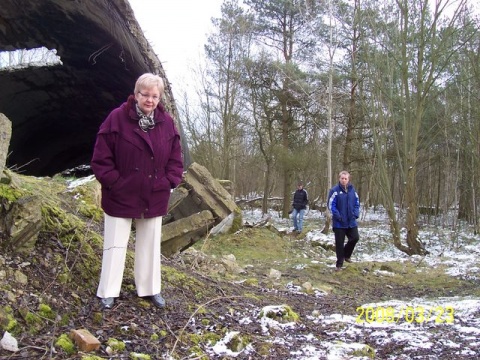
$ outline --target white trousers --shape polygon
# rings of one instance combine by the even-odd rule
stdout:
[[[161,289],[161,238],[162,216],[148,219],[135,219],[136,230],[135,245],[134,277],[138,296],[148,296],[160,293]],[[105,214],[104,223],[104,239],[102,265],[101,275],[99,285],[97,291],[97,296],[101,298],[118,297],[120,293],[123,278],[127,248],[131,230],[132,219],[113,217]]]

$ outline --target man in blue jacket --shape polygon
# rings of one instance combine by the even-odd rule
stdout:
[[[337,260],[336,263],[336,271],[341,270],[344,261],[351,262],[351,256],[355,246],[359,239],[357,220],[359,216],[360,204],[359,198],[354,187],[350,182],[350,173],[342,170],[339,174],[339,183],[330,190],[328,198],[328,207],[332,215],[332,226],[335,237],[336,253]],[[349,239],[345,246],[345,237]]]

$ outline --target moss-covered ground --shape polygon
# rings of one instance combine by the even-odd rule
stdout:
[[[0,349],[0,359],[64,359],[111,358],[107,350],[110,339],[122,341],[126,348],[114,348],[114,358],[128,358],[140,353],[157,360],[166,354],[173,359],[210,359],[207,348],[231,331],[237,331],[255,347],[254,359],[280,359],[289,357],[288,349],[260,333],[258,327],[241,321],[241,315],[250,314],[253,318],[263,306],[285,304],[298,318],[298,322],[304,324],[298,332],[323,336],[322,331],[306,324],[305,319],[315,313],[330,314],[335,313],[355,315],[357,307],[362,304],[390,299],[409,299],[413,297],[436,297],[456,295],[480,295],[479,282],[463,280],[446,275],[442,268],[433,269],[420,262],[352,263],[343,271],[335,272],[324,256],[299,236],[283,234],[269,227],[244,228],[232,234],[209,237],[195,244],[194,248],[220,264],[221,256],[233,254],[245,273],[217,272],[183,261],[181,256],[162,260],[162,291],[168,306],[162,310],[152,307],[151,302],[136,295],[133,277],[133,257],[129,252],[121,294],[112,310],[102,312],[95,294],[100,270],[102,238],[102,217],[98,205],[98,187],[92,182],[69,190],[66,179],[60,177],[37,179],[13,174],[12,187],[1,186],[0,197],[4,203],[29,193],[42,197],[43,227],[35,247],[27,253],[18,254],[4,250],[0,256],[0,327],[18,339],[20,350],[16,355]],[[87,354],[69,346],[64,335],[77,328],[86,328],[102,342],[101,350]],[[324,294],[320,297],[300,291],[287,291],[287,286],[301,286],[307,282]],[[269,276],[271,269],[281,271],[281,277],[275,278]],[[378,277],[375,270],[388,271],[392,276]],[[24,275],[28,281],[20,281],[19,273]]]

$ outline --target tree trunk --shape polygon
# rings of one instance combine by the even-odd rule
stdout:
[[[263,193],[264,193],[262,201],[262,214],[266,214],[267,213],[269,208],[268,205],[268,199],[270,192],[270,182],[272,170],[271,169],[271,164],[269,160],[267,158],[266,162],[266,166],[267,168],[265,174],[264,184],[264,188]]]
[[[328,205],[328,193],[332,186],[332,180],[333,176],[332,171],[332,149],[333,127],[333,118],[332,120],[333,106],[333,59],[335,51],[334,50],[335,47],[333,41],[333,21],[332,23],[333,15],[332,0],[329,0],[328,4],[329,10],[329,19],[330,23],[329,30],[330,28],[329,38],[330,36],[329,45],[329,71],[328,94],[328,123],[329,127],[328,134],[327,165],[328,186],[327,187],[327,200],[325,212],[325,222],[324,227],[321,232],[328,235],[330,227],[332,214],[330,213]]]
[[[425,250],[422,244],[418,239],[418,231],[419,233],[417,222],[418,212],[418,208],[416,193],[416,169],[414,165],[407,171],[407,182],[406,186],[405,199],[407,207],[406,212],[407,243],[408,247],[407,254],[411,255],[416,254],[421,255],[425,254]]]

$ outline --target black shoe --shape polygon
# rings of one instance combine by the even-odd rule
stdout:
[[[151,295],[151,300],[154,305],[159,308],[164,308],[165,306],[165,301],[163,297],[162,297],[160,293],[159,293],[152,296]]]
[[[114,303],[114,298],[112,297],[108,297],[110,298],[101,298],[101,308],[104,309],[111,309],[113,307]]]

